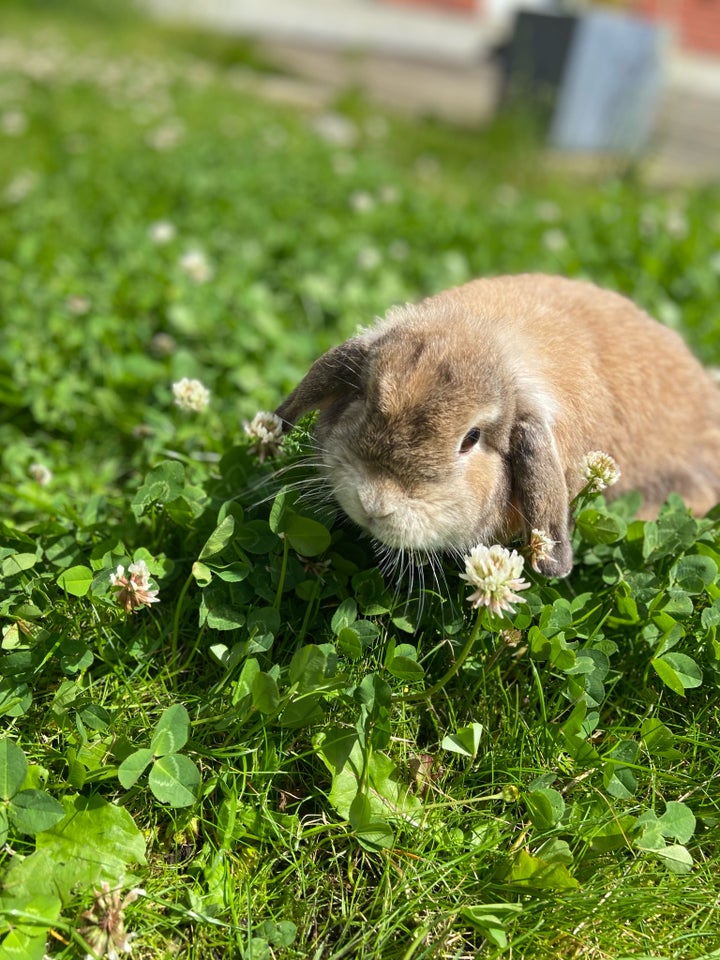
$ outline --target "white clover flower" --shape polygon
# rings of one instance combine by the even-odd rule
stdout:
[[[245,421],[243,427],[246,434],[255,441],[249,449],[256,454],[262,463],[268,456],[275,456],[279,453],[283,439],[283,422],[276,414],[264,411],[258,411],[251,421]]]
[[[119,565],[114,573],[110,574],[111,588],[117,591],[117,599],[127,614],[145,605],[148,606],[159,601],[157,595],[159,591],[151,588],[150,577],[150,572],[144,560],[138,560],[128,566],[128,576],[125,575],[125,569],[123,565]]]
[[[530,583],[522,578],[523,559],[515,550],[511,551],[497,544],[490,547],[476,545],[465,559],[465,572],[459,576],[477,589],[467,598],[474,608],[485,607],[498,616],[506,612],[515,613],[512,604],[526,601],[515,592],[529,588]]]
[[[87,297],[76,295],[70,295],[66,301],[66,307],[70,313],[76,316],[82,316],[87,314],[91,308],[91,301]]]
[[[390,204],[394,204],[398,202],[400,198],[400,192],[398,187],[393,184],[389,184],[382,187],[379,193],[380,198],[383,203]]]
[[[559,228],[553,228],[544,232],[541,239],[543,246],[550,252],[559,252],[567,246],[567,238],[565,233]]]
[[[665,220],[665,229],[670,236],[678,238],[684,238],[689,232],[689,224],[684,210],[679,207],[672,207],[667,213]]]
[[[0,119],[0,125],[2,132],[8,136],[20,136],[25,133],[28,127],[28,122],[27,117],[23,111],[15,108],[7,110],[3,113]]]
[[[169,221],[162,220],[151,224],[148,232],[151,240],[158,245],[163,245],[173,240],[176,235],[176,227]]]
[[[333,170],[337,176],[347,176],[352,173],[353,173],[356,168],[356,162],[354,158],[346,154],[338,154],[333,156],[331,161]]]
[[[208,281],[212,278],[213,272],[212,268],[205,254],[200,249],[192,249],[183,254],[180,260],[180,267],[191,279],[197,283],[204,283]]]
[[[370,271],[375,269],[382,263],[382,257],[379,251],[373,247],[364,247],[358,252],[356,260],[358,267],[365,271]]]
[[[158,331],[152,338],[150,342],[150,349],[153,354],[158,357],[164,357],[172,355],[177,348],[177,342],[171,335],[163,331]]]
[[[175,404],[182,409],[197,412],[203,412],[207,407],[210,400],[210,391],[206,388],[202,382],[196,379],[182,378],[181,380],[173,383],[172,388]]]
[[[184,130],[183,126],[179,121],[169,120],[156,128],[147,135],[146,141],[149,146],[157,151],[162,152],[174,149],[180,142],[184,135]]]
[[[28,472],[29,476],[37,483],[41,486],[46,486],[53,480],[53,475],[50,469],[45,465],[39,462],[35,462],[29,465]]]
[[[38,175],[33,171],[28,170],[18,173],[7,185],[4,191],[4,195],[7,201],[11,203],[18,203],[25,199],[35,188],[38,182]]]
[[[145,891],[140,888],[131,889],[123,899],[121,886],[112,889],[107,881],[101,881],[100,890],[94,890],[94,902],[91,908],[83,912],[81,916],[85,922],[81,929],[82,935],[94,952],[85,956],[87,960],[94,960],[105,957],[109,960],[118,960],[119,954],[132,952],[131,941],[135,934],[125,932],[125,909],[140,896],[145,896]]]
[[[535,206],[536,214],[539,220],[546,223],[550,223],[555,222],[560,219],[561,213],[561,209],[558,204],[552,201],[541,201]]]
[[[618,482],[621,476],[621,472],[615,460],[608,454],[602,451],[591,451],[582,459],[580,472],[588,491],[592,493],[597,493]]]
[[[326,142],[341,147],[353,147],[358,140],[358,128],[352,121],[340,114],[334,113],[325,113],[316,117],[313,123],[313,127],[317,135]]]
[[[375,200],[371,194],[367,191],[355,191],[350,195],[349,202],[351,209],[357,213],[366,213],[371,211],[375,206]]]
[[[529,553],[531,566],[535,571],[539,572],[539,563],[553,560],[553,550],[558,541],[552,540],[543,530],[532,528],[529,544]]]
[[[401,261],[406,260],[410,252],[409,244],[403,240],[393,240],[388,247],[388,252],[391,258],[397,261]]]

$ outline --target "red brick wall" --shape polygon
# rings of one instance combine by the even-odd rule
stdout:
[[[636,9],[655,19],[661,20],[671,25],[677,31],[677,39],[680,46],[693,51],[711,54],[720,54],[720,0],[636,0]]]
[[[720,0],[628,0],[628,5],[652,18],[669,23],[676,31],[679,44],[686,49],[697,52],[711,54],[720,54]],[[384,2],[401,5],[422,7],[455,12],[476,13],[484,8],[484,0],[384,0]]]

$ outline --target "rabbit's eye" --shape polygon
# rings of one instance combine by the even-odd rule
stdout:
[[[464,437],[460,445],[459,451],[461,454],[469,452],[480,440],[482,436],[481,429],[476,427],[470,430]]]

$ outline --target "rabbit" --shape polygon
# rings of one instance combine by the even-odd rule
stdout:
[[[380,544],[414,553],[445,551],[460,553],[479,543],[510,543],[541,529],[554,545],[534,566],[544,577],[567,576],[572,567],[570,501],[585,485],[580,466],[587,452],[601,450],[616,460],[622,477],[607,493],[613,497],[635,488],[643,494],[642,518],[653,517],[670,492],[678,492],[695,514],[705,513],[720,500],[720,389],[676,333],[658,323],[627,298],[588,282],[540,274],[524,274],[475,280],[412,304],[393,307],[382,321],[323,354],[275,412],[287,430],[307,411],[319,410],[315,431],[323,472],[341,509]]]

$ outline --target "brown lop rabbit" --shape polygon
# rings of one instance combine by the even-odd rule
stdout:
[[[551,558],[539,560],[538,569],[547,576],[564,576],[573,568],[569,534],[569,502],[584,484],[580,466],[587,452],[601,450],[614,457],[622,473],[610,496],[635,488],[644,495],[643,517],[652,516],[672,490],[680,494],[694,512],[703,513],[720,500],[720,389],[677,335],[655,321],[626,298],[588,283],[550,276],[528,274],[476,280],[410,305],[393,308],[382,322],[323,354],[276,412],[287,428],[308,410],[319,409],[316,437],[324,473],[340,506],[350,518],[384,545],[414,551],[465,551],[478,543],[506,542],[539,528],[555,542]]]

